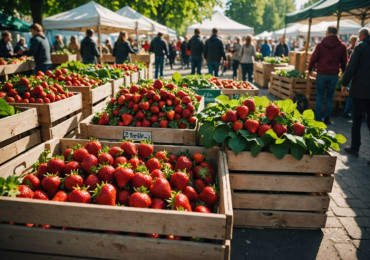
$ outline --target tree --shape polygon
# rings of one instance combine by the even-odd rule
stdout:
[[[316,3],[317,2],[321,0],[309,0],[308,2],[303,5],[303,9],[304,8],[308,7]]]

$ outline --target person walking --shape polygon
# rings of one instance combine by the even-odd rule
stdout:
[[[188,49],[188,37],[184,37],[184,41],[181,44],[180,48],[181,52],[182,64],[182,68],[184,68],[186,66],[187,69],[189,69],[189,59],[190,51]]]
[[[86,36],[81,42],[80,53],[82,58],[82,62],[85,64],[95,64],[96,62],[95,56],[96,57],[100,57],[99,51],[98,50],[97,45],[93,39],[94,31],[90,28],[86,30]]]
[[[351,96],[347,96],[345,106],[343,112],[343,116],[346,118],[351,118],[352,112],[352,100]],[[356,45],[357,40],[357,36],[353,35],[350,37],[349,46],[348,45],[347,50],[348,60],[349,60],[351,56]],[[349,84],[348,88],[350,89],[351,84]]]
[[[79,53],[80,49],[80,46],[77,40],[77,37],[73,35],[72,37],[71,35],[70,41],[67,48],[68,48],[68,49],[71,53],[75,54]]]
[[[231,58],[233,70],[233,79],[236,79],[237,77],[237,72],[239,67],[240,59],[240,55],[241,47],[242,47],[240,43],[240,38],[236,37],[235,40],[235,41],[232,47],[232,56]]]
[[[285,42],[285,38],[284,36],[280,38],[280,40],[279,44],[275,47],[275,51],[274,56],[277,57],[281,57],[286,56],[284,57],[289,57],[289,47],[287,43]]]
[[[195,73],[195,68],[197,68],[197,75],[201,75],[202,64],[203,58],[204,47],[204,43],[200,36],[200,30],[196,28],[194,31],[194,35],[190,40],[187,47],[190,52],[191,68],[191,74],[194,75]]]
[[[14,48],[14,53],[17,55],[23,55],[27,50],[28,52],[28,47],[27,45],[24,37],[21,37]]]
[[[58,35],[55,35],[55,40],[52,47],[52,52],[62,51],[64,48],[64,44],[62,40],[62,36],[60,34],[56,34]]]
[[[0,57],[3,57],[8,58],[14,56],[14,51],[12,43],[11,44],[12,38],[11,33],[7,31],[3,31],[5,32],[2,32],[2,38],[0,41]]]
[[[368,129],[370,130],[370,73],[370,28],[361,28],[358,37],[361,42],[355,47],[350,59],[348,66],[344,73],[342,83],[342,89],[343,94],[347,91],[347,87],[351,81],[350,95],[352,97],[353,115],[353,119],[351,137],[351,146],[345,147],[345,151],[353,155],[358,156],[361,143],[361,126],[364,113],[367,117],[366,121]],[[366,164],[370,165],[370,157]]]
[[[256,58],[256,50],[254,45],[252,42],[252,38],[251,34],[246,36],[246,41],[241,48],[240,54],[240,62],[242,70],[242,80],[246,82],[247,76],[248,73],[248,81],[251,82],[253,81],[253,63]]]
[[[165,63],[165,54],[167,57],[169,56],[168,51],[167,43],[162,39],[163,33],[159,32],[157,36],[152,40],[150,45],[149,52],[154,52],[155,56],[155,77],[157,80],[158,76],[163,77],[163,71]]]
[[[112,54],[115,58],[115,63],[118,64],[122,64],[126,61],[130,61],[129,53],[130,53],[134,54],[135,52],[132,48],[128,40],[128,36],[127,32],[123,31],[121,31],[118,37],[116,43],[115,41]]]
[[[315,65],[317,66],[316,91],[316,96],[315,117],[317,121],[322,121],[322,108],[324,96],[326,91],[326,103],[324,117],[324,124],[332,124],[330,117],[332,110],[332,105],[338,79],[339,69],[341,68],[342,72],[345,71],[347,63],[347,46],[341,41],[337,35],[337,28],[333,26],[328,26],[326,33],[326,37],[319,43],[317,45],[311,57],[309,64],[308,72],[311,73]]]
[[[218,77],[218,73],[220,65],[221,59],[226,60],[225,48],[223,43],[221,39],[218,36],[218,29],[213,27],[212,32],[212,36],[206,41],[204,51],[204,56],[207,62],[209,73],[210,74],[216,76],[214,77]]]
[[[262,61],[264,57],[269,57],[271,54],[271,49],[272,51],[270,44],[269,44],[267,39],[265,37],[264,42],[264,43],[261,48],[262,59]]]
[[[169,43],[169,58],[170,68],[173,69],[173,65],[175,64],[176,53],[177,55],[175,41],[173,41]]]

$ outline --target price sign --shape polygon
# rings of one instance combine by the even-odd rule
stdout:
[[[137,141],[148,140],[152,140],[152,132],[140,131],[124,131],[123,134],[123,139],[125,139]]]
[[[215,98],[221,95],[221,90],[213,89],[199,89],[195,92],[198,94],[202,96],[204,96],[205,105],[206,107],[208,103],[212,103],[215,102]]]

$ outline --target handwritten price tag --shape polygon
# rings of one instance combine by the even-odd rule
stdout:
[[[123,134],[123,138],[125,139],[137,141],[148,140],[152,140],[152,132],[136,131],[124,131]]]

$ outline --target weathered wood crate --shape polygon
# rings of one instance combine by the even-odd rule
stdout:
[[[290,78],[277,75],[274,71],[271,74],[271,80],[269,88],[269,93],[270,93],[282,99],[293,99],[295,95],[295,94],[299,93],[305,95],[307,90],[307,79],[295,78]]]
[[[7,77],[11,74],[21,73],[23,72],[32,71],[35,67],[35,62],[31,60],[29,60],[22,63],[16,64],[12,64],[4,65],[0,66],[0,76],[4,76],[4,80],[7,81],[9,77]]]
[[[217,166],[217,170],[220,189],[219,205],[217,214],[211,214],[166,210],[146,209],[127,207],[120,207],[64,202],[46,201],[4,197],[0,197],[0,218],[4,224],[0,224],[0,250],[14,250],[16,254],[27,252],[59,255],[65,257],[77,257],[105,259],[193,259],[195,255],[197,259],[230,259],[230,240],[232,236],[232,227],[233,215],[231,203],[231,196],[227,171],[225,154],[217,149],[207,149],[199,147],[155,146],[155,150],[164,150],[173,153],[189,150],[191,152],[206,152],[209,160]],[[38,146],[0,167],[0,175],[5,177],[12,174],[17,168],[17,174],[28,172],[32,165],[44,149],[48,149],[55,155],[78,143],[83,145],[89,140],[65,139],[55,139]],[[136,237],[127,235],[131,232],[146,234],[156,233],[166,235],[176,235],[187,238],[193,237],[204,238],[206,242],[196,242],[188,240],[180,240],[154,239],[141,236]],[[8,225],[7,222],[24,223],[43,223],[51,225],[51,229],[29,228],[22,225]],[[119,144],[102,142],[103,145],[114,146]],[[62,230],[61,227],[68,227],[75,230]],[[113,231],[119,234],[106,233],[106,231]],[[26,168],[21,169],[19,164]]]
[[[222,88],[221,90],[223,95],[226,95],[230,97],[228,98],[237,98],[238,96],[247,94],[251,96],[258,96],[259,90],[259,88],[254,85],[255,84],[249,83],[251,85],[252,89],[234,89]]]
[[[145,64],[147,68],[146,73],[147,73],[146,78],[150,78],[149,79],[153,78],[153,65],[155,61],[155,55],[153,54],[140,54],[136,55],[131,55],[131,61],[134,62],[140,62],[145,63]]]
[[[56,64],[56,65],[71,61],[76,61],[77,59],[77,54],[51,54],[51,58],[52,64]]]
[[[128,75],[126,75],[121,78],[114,80],[112,80],[112,97],[115,97],[118,92],[119,92],[119,88],[123,85],[125,86],[129,86],[131,83],[131,77]]]
[[[38,120],[37,115],[37,110],[34,108],[18,108],[21,112],[12,116],[7,117],[0,119],[0,164],[1,164],[12,158],[36,145],[41,143],[41,139]]]
[[[146,79],[147,78],[145,69],[142,69],[138,71],[139,76],[139,80],[142,79]]]
[[[231,151],[227,151],[227,156],[234,211],[234,226],[239,227],[255,227],[278,228],[301,229],[317,229],[325,227],[327,217],[326,212],[328,210],[330,199],[328,195],[333,186],[336,157],[325,155],[317,155],[312,157],[305,155],[301,160],[297,160],[291,155],[286,155],[283,159],[279,160],[271,153],[265,152],[261,152],[257,157],[253,158],[250,152],[242,152],[236,155]]]
[[[130,74],[130,78],[131,84],[133,83],[137,83],[139,80],[139,74],[138,72],[134,72]]]
[[[256,66],[254,66],[253,71],[253,79],[256,84],[258,84],[258,86],[263,87],[263,88],[268,87],[268,82],[270,81],[266,79],[264,75],[263,69]]]
[[[97,111],[96,107],[100,108],[103,106],[104,108],[106,98],[112,96],[112,84],[113,83],[109,82],[105,84],[92,89],[91,87],[81,86],[66,86],[69,91],[76,92],[80,92],[82,96],[82,114],[83,118],[85,118]],[[105,102],[102,104],[100,103]]]
[[[295,70],[298,70],[299,72],[303,72],[306,70],[307,70],[310,59],[312,55],[312,52],[308,52],[306,63],[305,62],[305,57],[306,55],[304,51],[302,51],[296,52],[292,51],[290,52],[289,53],[289,64],[293,65]]]
[[[78,127],[79,122],[82,120],[82,115],[81,111],[82,107],[82,99],[80,93],[74,93],[74,96],[55,102],[47,104],[27,103],[28,104],[20,103],[14,103],[15,105],[25,107],[36,108],[37,112],[39,125],[41,126],[41,130],[42,140],[45,141],[55,138],[61,138]]]
[[[193,129],[181,129],[167,128],[145,127],[131,127],[121,126],[99,125],[92,124],[91,121],[94,115],[92,115],[80,122],[81,137],[86,138],[93,137],[98,139],[113,140],[131,139],[138,141],[149,139],[153,141],[153,143],[171,144],[186,145],[196,145],[198,137],[197,133],[199,126],[197,121],[196,127]],[[203,110],[204,106],[204,98],[202,98],[198,111]]]
[[[115,57],[111,54],[102,54],[100,59],[101,61],[101,63],[111,63],[111,64],[115,63]]]
[[[259,81],[260,82],[256,82],[256,79],[253,80],[260,86],[263,87],[267,87],[271,77],[271,73],[275,71],[277,69],[281,69],[289,67],[287,66],[289,65],[285,63],[281,64],[273,64],[265,62],[255,62],[254,65],[254,70],[256,71],[259,76],[257,76]]]

